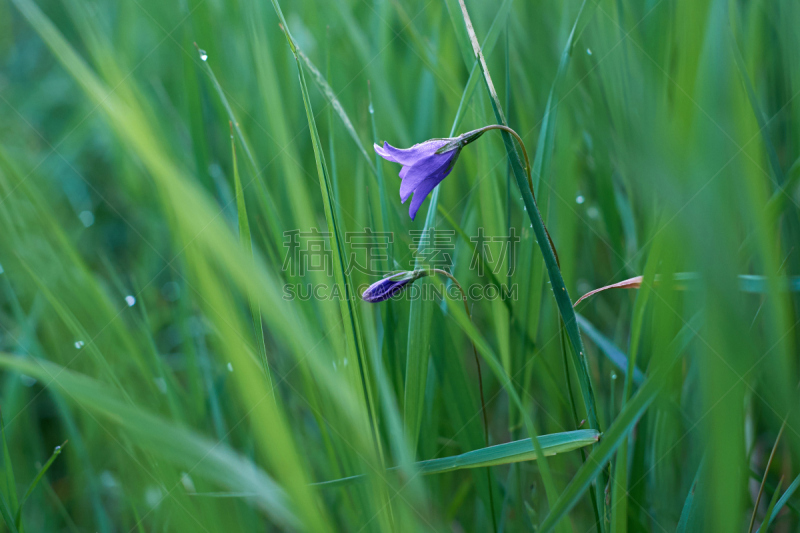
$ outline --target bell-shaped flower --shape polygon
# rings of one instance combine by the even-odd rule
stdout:
[[[475,140],[483,134],[483,130],[475,130],[454,138],[432,139],[405,149],[396,148],[385,142],[383,146],[374,145],[375,152],[388,161],[404,165],[399,174],[401,179],[400,196],[403,204],[413,194],[409,210],[410,218],[414,219],[422,203],[430,193],[451,171],[463,147],[470,142]]]

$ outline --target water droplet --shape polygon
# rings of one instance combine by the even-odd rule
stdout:
[[[345,357],[343,361],[343,365],[346,366],[348,365],[348,358]]]
[[[60,444],[59,446],[56,446],[54,450],[54,453],[59,453],[61,449],[61,448]]]
[[[527,208],[526,205],[525,207],[524,205],[523,208],[526,212]]]
[[[106,470],[100,474],[100,481],[103,487],[109,489],[117,487],[118,483],[114,475],[110,471]]]
[[[37,381],[36,379],[30,376],[24,374],[20,374],[20,380],[24,386],[28,387],[32,387]]]
[[[84,346],[84,342],[81,340],[74,342],[74,345],[76,349],[80,349]]]
[[[233,372],[233,368],[232,363],[228,362],[227,367],[227,368],[229,372]]]
[[[612,372],[611,374],[611,378],[612,380],[616,380],[617,379],[617,375],[616,372]]]
[[[368,109],[370,114],[374,114],[374,108],[372,104],[373,103],[370,103]]]
[[[593,206],[587,210],[587,212],[588,216],[593,219],[595,219],[599,217],[599,212],[597,208]]]
[[[196,491],[193,481],[189,474],[184,471],[181,475],[181,482],[185,489],[190,493],[195,493]]]
[[[3,274],[4,272],[4,270],[1,264],[0,267],[0,274]]]
[[[532,224],[530,224],[530,228],[532,228]],[[537,240],[537,242],[538,242],[538,241]]]
[[[208,56],[205,50],[201,49],[199,49],[200,59],[205,62],[206,61],[207,61]]]
[[[125,298],[125,300],[128,306],[130,307],[134,306],[136,302],[136,298],[132,295],[127,295]]]
[[[85,228],[87,228],[93,225],[95,221],[95,218],[92,212],[87,210],[83,210],[78,216]]]
[[[166,394],[167,392],[167,386],[166,382],[164,378],[158,377],[153,379],[154,382],[157,387],[162,394]]]
[[[586,51],[587,54],[591,56],[592,54],[592,52],[590,48],[587,48]]]
[[[582,204],[586,201],[585,200],[584,196],[580,195],[579,194],[576,198],[576,203],[581,204]]]

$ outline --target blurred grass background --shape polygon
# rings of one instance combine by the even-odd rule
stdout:
[[[0,395],[4,425],[1,502],[12,517],[55,446],[69,442],[31,492],[12,531],[546,531],[732,531],[797,529],[800,450],[797,353],[800,208],[799,4],[791,1],[653,0],[465,1],[506,116],[534,156],[536,195],[573,301],[588,290],[644,274],[642,289],[602,292],[578,306],[602,438],[598,445],[534,461],[477,469],[422,476],[416,461],[456,455],[485,447],[471,338],[481,352],[491,445],[577,429],[587,415],[550,286],[499,135],[490,132],[463,152],[453,172],[412,222],[398,199],[398,166],[375,159],[370,143],[381,139],[402,147],[496,122],[457,0],[305,0],[275,5],[266,2],[2,0],[0,10]],[[358,271],[296,275],[284,269],[286,230],[334,229],[333,258],[357,253],[342,236],[366,227],[395,234],[384,269],[411,268],[416,258],[412,229],[455,230],[452,271],[462,284],[517,283],[517,299],[472,302],[473,329],[458,302],[359,302],[360,287],[379,279]],[[474,245],[461,236],[505,236],[512,225],[520,237],[513,272],[479,276],[471,267]],[[356,300],[283,299],[285,283],[335,283]],[[344,484],[313,484],[361,474],[367,479]],[[495,261],[505,253],[500,241],[489,244]],[[688,272],[694,283],[673,281]]]

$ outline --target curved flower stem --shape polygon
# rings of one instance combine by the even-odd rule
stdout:
[[[537,203],[533,186],[532,177],[532,168],[524,142],[518,133],[510,127],[500,124],[492,124],[479,129],[475,131],[483,132],[491,130],[501,130],[507,132],[514,138],[521,149],[525,163],[525,170],[527,174],[529,188],[533,197],[534,204]],[[555,257],[557,265],[560,267],[560,261],[555,246],[545,225],[543,224],[544,229]]]
[[[474,356],[477,369],[481,404],[484,426],[484,433],[485,443],[488,448],[489,445],[489,438],[488,419],[484,394],[480,361],[474,342],[471,341]],[[430,269],[428,272],[440,274],[451,280],[457,287],[462,296],[462,301],[468,318],[472,321],[472,316],[468,304],[467,294],[456,278],[447,271],[440,269]],[[494,531],[497,531],[497,524],[495,516],[493,494],[491,481],[490,468],[487,468],[487,478],[492,519],[494,527]]]

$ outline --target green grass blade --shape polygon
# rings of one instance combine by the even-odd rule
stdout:
[[[772,510],[772,512],[768,514],[758,532],[759,533],[767,533],[767,532],[778,514],[787,503],[791,497],[797,490],[800,485],[800,476],[797,476],[787,488],[786,492],[780,497]]]
[[[419,436],[428,366],[431,329],[431,320],[433,304],[416,298],[410,305],[404,396],[405,425],[409,440],[415,448]],[[472,73],[462,95],[458,110],[450,131],[450,137],[455,135],[477,84],[477,62],[472,65]],[[484,44],[489,51],[493,48],[504,25],[503,12],[506,16],[512,0],[506,0],[494,20],[489,33]],[[427,234],[435,224],[439,193],[438,185],[430,195],[429,205],[422,233]],[[426,256],[423,247],[427,245],[424,241],[420,243],[419,257]],[[414,268],[422,268],[425,266],[419,258]],[[430,280],[422,279],[419,283],[429,284]]]
[[[676,531],[676,533],[685,533],[692,517],[697,508],[695,501],[701,475],[705,461],[701,460],[688,494],[685,500]]]
[[[420,461],[413,464],[424,475],[439,474],[464,469],[481,468],[537,460],[538,455],[531,438],[527,438],[516,441],[485,447],[454,456]],[[538,439],[541,452],[547,457],[567,452],[596,443],[601,436],[596,430],[577,430],[573,431],[539,436]],[[346,478],[317,483],[314,485],[321,486],[336,486],[363,479],[363,474]]]
[[[478,468],[519,462],[536,460],[538,456],[531,438],[496,445],[468,452],[457,456],[423,461],[417,464],[424,474],[432,474],[467,468]],[[595,430],[577,430],[565,433],[544,435],[537,437],[540,449],[544,456],[553,456],[559,453],[563,453],[596,443],[601,435]]]
[[[261,212],[266,216],[269,228],[273,231],[273,238],[276,243],[282,238],[279,231],[282,226],[279,221],[275,204],[259,175],[262,171],[262,167],[258,163],[242,130],[234,114],[225,92],[217,79],[209,62],[207,53],[195,44],[206,74],[209,78],[228,116],[228,120],[232,125],[250,163],[256,184],[262,206]],[[276,253],[271,246],[266,248],[274,262],[278,262]]]
[[[47,471],[56,459],[61,453],[63,447],[66,443],[55,447],[54,451],[46,463],[39,470],[36,476],[29,486],[26,492],[20,502],[16,513],[15,522],[17,528],[21,530],[22,509],[24,504],[33,491]]]
[[[538,195],[540,180],[548,178],[554,149],[555,135],[555,128],[561,87],[566,76],[573,49],[575,34],[587,1],[583,1],[564,48],[562,52],[556,74],[550,90],[540,128],[533,165],[533,174],[534,194]],[[594,3],[591,8],[598,4]]]
[[[347,341],[347,347],[352,359],[358,362],[358,366],[351,366],[351,384],[359,383],[362,389],[365,415],[364,430],[371,433],[374,441],[377,461],[382,465],[385,461],[381,437],[378,432],[378,419],[372,382],[373,377],[365,350],[355,303],[358,297],[354,290],[344,263],[346,256],[340,228],[336,218],[333,193],[313,112],[303,69],[295,43],[289,31],[277,0],[273,0],[273,6],[281,22],[286,37],[295,59],[303,101],[311,137],[327,225],[330,232],[334,271],[336,282],[342,290],[342,296],[339,300]],[[391,511],[389,507],[390,501],[387,499],[380,513],[388,528]]]
[[[8,499],[12,509],[18,508],[18,499],[16,489],[16,483],[13,469],[13,465],[9,451],[6,435],[5,424],[2,413],[0,408],[0,436],[2,439],[2,444],[3,466],[6,488]]]
[[[629,355],[626,366],[622,403],[623,409],[632,393],[634,383],[641,387],[641,377],[637,383],[636,376],[637,369],[636,362],[639,347],[639,343],[646,307],[659,264],[661,240],[656,240],[650,252],[640,288],[634,306],[629,349]],[[610,530],[613,533],[626,533],[628,518],[628,481],[629,449],[630,439],[624,439],[617,453],[614,474],[612,497],[612,506]]]
[[[231,130],[231,144],[234,178],[240,243],[249,259],[253,260],[252,240],[245,199],[244,192],[238,170],[235,141]],[[267,381],[267,385],[272,392],[273,400],[276,398],[268,360],[264,336],[262,316],[259,304],[251,293],[248,297],[252,317],[257,347]]]
[[[538,242],[544,257],[553,291],[570,340],[581,387],[582,395],[587,409],[590,426],[600,430],[592,387],[582,341],[573,308],[553,250],[541,216],[531,191],[517,151],[509,134],[502,132],[504,142],[516,181],[521,193]],[[480,66],[498,124],[508,125],[505,117],[482,51],[467,10],[464,0],[459,0],[460,7],[474,55]],[[570,47],[583,8],[584,2],[569,38]],[[602,511],[602,491],[598,485],[597,501]]]
[[[363,155],[365,160],[374,174],[376,170],[375,165],[370,157],[344,108],[335,93],[319,70],[311,61],[305,53],[298,49],[297,53],[300,58],[305,64],[311,74],[311,78],[316,84],[325,99],[339,118],[361,154]]]
[[[584,332],[597,346],[604,355],[626,376],[630,365],[628,357],[609,339],[604,335],[590,322],[580,314],[575,314],[579,325]],[[638,367],[634,367],[633,374],[633,383],[640,386],[644,379],[644,375]]]
[[[548,502],[552,505],[557,501],[557,492],[548,463],[538,441],[536,427],[520,398],[512,382],[492,349],[469,318],[464,310],[449,298],[447,301],[450,312],[461,328],[465,332],[496,377],[508,394],[511,400],[516,406],[521,414],[527,433],[529,434],[538,457],[544,459],[539,464],[539,468],[546,491]]]
[[[546,533],[553,531],[556,526],[576,504],[595,478],[600,474],[615,451],[627,437],[638,420],[654,400],[664,384],[664,375],[678,362],[686,347],[694,336],[699,322],[699,316],[695,316],[684,327],[672,343],[669,359],[651,371],[637,392],[621,411],[589,455],[586,461],[577,472],[541,524],[540,531]]]
[[[776,149],[771,139],[768,124],[761,110],[756,93],[749,76],[747,72],[747,68],[735,37],[731,31],[730,39],[733,56],[747,94],[748,99],[757,122],[764,144],[770,164],[770,166],[776,179],[776,184],[779,188],[783,186],[785,182],[784,174],[780,165]]]
[[[542,218],[528,185],[521,161],[511,138],[507,133],[503,132],[503,137],[512,167],[538,242],[544,257],[553,291],[562,317],[563,317],[572,346],[580,380],[582,395],[588,412],[590,425],[595,428],[599,428],[596,407],[582,342],[575,315],[565,284],[556,260],[554,250],[551,248]],[[465,6],[463,0],[459,0],[467,29],[475,56],[479,62],[495,114],[499,123],[507,125],[499,100],[481,49]],[[577,19],[569,38],[571,44],[577,25]]]
[[[13,519],[7,502],[4,497],[0,493],[0,515],[3,519],[9,529],[10,533],[18,533],[18,530]]]
[[[64,393],[66,397],[99,417],[98,423],[104,428],[106,423],[121,429],[138,445],[178,467],[191,470],[192,474],[202,477],[231,490],[252,492],[258,505],[268,512],[273,519],[291,529],[299,525],[284,492],[273,480],[251,461],[235,453],[225,444],[211,441],[191,431],[182,428],[171,422],[122,401],[105,386],[90,378],[49,362],[40,360],[33,360],[0,353],[0,367],[17,370],[41,380]]]

